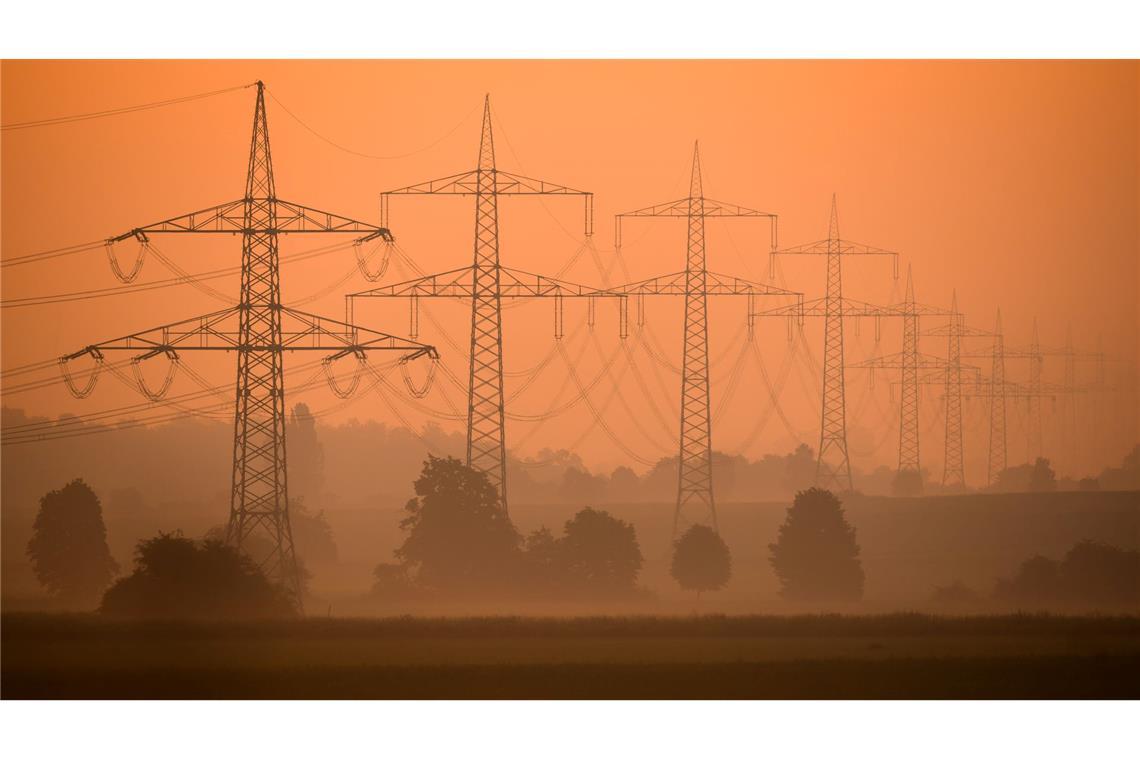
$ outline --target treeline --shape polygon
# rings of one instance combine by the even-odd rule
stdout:
[[[0,454],[5,475],[0,487],[5,508],[30,508],[44,492],[82,472],[96,491],[112,502],[112,492],[134,490],[141,499],[167,513],[223,514],[228,501],[232,431],[227,422],[191,419],[157,426],[122,429],[106,435],[85,435],[27,445],[5,446]],[[373,421],[326,425],[313,418],[304,403],[292,407],[288,426],[290,494],[315,512],[344,505],[402,504],[425,456],[461,456],[465,449],[464,435],[428,424],[419,433]],[[578,454],[564,450],[544,450],[524,459],[509,455],[508,470],[512,502],[523,504],[587,504],[668,503],[675,499],[678,470],[677,457],[664,458],[642,474],[622,465],[608,472],[592,472]],[[713,466],[718,502],[784,501],[814,483],[816,467],[813,448],[802,444],[787,454],[768,454],[759,459],[713,452]],[[1140,490],[1140,445],[1117,467],[1109,467],[1096,477],[1078,481],[1056,477],[1048,462],[1010,466],[992,490],[1007,492],[1050,490]],[[856,487],[864,494],[899,494],[894,468],[883,466],[868,472],[855,472]],[[35,421],[18,409],[3,407],[0,423],[5,429]],[[71,432],[92,430],[94,426],[61,419],[56,423]],[[940,492],[934,478],[926,477],[922,490],[929,495]]]

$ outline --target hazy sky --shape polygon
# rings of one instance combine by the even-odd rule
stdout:
[[[843,237],[899,251],[913,267],[919,301],[947,306],[954,288],[969,324],[989,329],[1000,306],[1009,346],[1027,345],[1035,316],[1043,345],[1062,346],[1070,324],[1078,347],[1136,360],[1140,245],[1140,64],[1125,62],[286,62],[5,62],[2,69],[3,123],[104,110],[264,80],[279,197],[375,222],[378,192],[475,167],[482,95],[491,93],[499,168],[594,191],[598,258],[612,263],[613,214],[685,196],[693,141],[700,139],[706,196],[778,213],[782,246],[824,238],[830,197],[837,192]],[[242,196],[254,90],[246,89],[207,99],[110,118],[2,133],[2,246],[5,259],[91,240]],[[712,373],[716,449],[756,456],[818,441],[818,378],[803,355],[789,360],[784,322],[770,319],[756,333],[770,381],[781,388],[781,414],[769,414],[763,375],[741,351],[745,303],[730,299],[711,308]],[[614,307],[602,303],[593,334],[584,328],[585,305],[566,303],[567,348],[586,384],[607,366],[621,378],[622,395],[609,400],[612,383],[600,382],[589,397],[623,445],[646,462],[675,452],[679,357],[680,299],[648,301],[649,330],[631,347],[632,366],[619,351]],[[4,369],[68,353],[88,343],[221,308],[221,304],[191,287],[2,311]],[[508,198],[500,203],[503,265],[554,275],[581,248],[581,205],[568,198]],[[459,198],[397,198],[390,219],[401,247],[424,273],[470,264],[474,201]],[[545,371],[509,405],[513,413],[531,417],[552,408],[568,374],[553,346],[550,302],[514,306],[504,314],[507,373],[521,373],[551,357]],[[853,462],[863,468],[896,459],[897,397],[885,376],[871,389],[865,375],[850,370],[847,403]],[[534,422],[510,421],[507,442],[525,454],[573,444],[591,466],[630,462],[580,403],[533,432]],[[101,250],[3,270],[3,299],[117,286]],[[369,287],[348,250],[283,267],[285,303],[317,295],[304,309],[342,317],[344,293]],[[750,219],[709,222],[709,269],[759,280],[766,278],[768,226]],[[635,280],[684,268],[684,221],[638,221],[625,226],[624,258]],[[437,303],[421,316],[421,340],[438,344],[450,372],[463,384],[466,343],[470,317],[459,304]],[[107,378],[87,401],[75,401],[59,386],[4,398],[39,414],[88,413],[138,400]],[[234,237],[154,240],[163,253],[194,274],[238,264],[241,243]],[[847,262],[846,295],[882,303],[901,293],[887,260]],[[923,465],[941,473],[940,388],[928,387],[923,398]],[[1083,456],[1114,459],[1137,441],[1135,404],[1129,401],[1101,446]],[[812,297],[823,295],[823,261],[783,261],[783,283]],[[376,329],[406,334],[407,305],[373,302],[357,310],[358,321]],[[423,405],[442,413],[441,426],[460,426],[446,416],[464,410],[465,394],[441,373]],[[986,433],[984,404],[967,405],[967,466],[978,483]],[[326,421],[371,417],[399,422],[375,392],[329,414]],[[233,359],[192,359],[196,368],[220,387],[232,385]],[[876,351],[873,327],[848,328],[849,363]],[[598,271],[588,251],[563,276],[599,285]],[[1011,411],[1010,461],[1024,458],[1024,437],[1017,408]],[[320,386],[290,399],[330,408],[336,399]],[[900,325],[883,323],[880,353],[899,351]],[[283,255],[336,241],[307,236],[283,241]],[[405,396],[387,400],[414,425],[427,419]],[[145,265],[139,284],[174,276],[153,257]],[[820,325],[804,328],[816,361],[822,357]],[[383,282],[415,276],[393,261]],[[237,276],[209,281],[217,289],[237,293]],[[1010,359],[1008,377],[1026,379],[1026,363]],[[1061,381],[1061,361],[1050,359],[1045,378]],[[922,350],[942,354],[944,340],[927,337]],[[1077,382],[1093,380],[1093,366],[1082,363]],[[1124,384],[1119,365],[1109,365],[1113,383]],[[1048,432],[1060,458],[1059,427]],[[526,378],[508,377],[509,396]],[[135,250],[119,246],[127,265]],[[183,376],[174,390],[194,389]]]

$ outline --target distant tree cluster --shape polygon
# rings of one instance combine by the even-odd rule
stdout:
[[[1105,544],[1086,540],[1077,544],[1059,561],[1038,555],[1023,562],[1013,577],[999,582],[995,590],[995,598],[1001,601],[1027,607],[1075,606],[1080,607],[1140,609],[1140,552],[1122,549]]]
[[[396,601],[410,598],[535,594],[558,598],[613,597],[634,593],[643,560],[633,526],[604,512],[586,507],[565,523],[561,537],[542,527],[523,539],[500,504],[497,493],[485,474],[468,467],[455,458],[429,456],[414,486],[416,496],[407,503],[401,528],[407,536],[395,553],[396,563],[381,563],[374,571],[374,593],[380,598]]]

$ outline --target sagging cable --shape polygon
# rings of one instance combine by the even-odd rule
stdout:
[[[432,356],[428,371],[423,385],[418,388],[412,379],[408,368],[409,360],[404,358],[399,361],[400,370],[406,387],[411,395],[417,399],[422,399],[429,393],[434,381],[436,370],[439,363],[438,357]]]
[[[141,370],[141,363],[154,354],[132,358],[131,367],[138,390],[151,401],[158,401],[164,398],[169,390],[177,374],[180,364],[179,356],[172,351],[163,352],[169,360],[166,376],[157,391],[151,390],[147,384]]]
[[[57,361],[64,381],[71,395],[78,399],[85,399],[93,392],[103,366],[103,358],[100,353],[89,352],[96,362],[87,379],[86,384],[81,388],[77,387],[68,367],[69,362],[76,356],[62,357]]]
[[[383,255],[378,269],[374,271],[369,270],[368,263],[380,246],[373,248],[366,254],[362,241],[356,241],[353,245],[358,267],[363,277],[370,282],[376,282],[383,278],[389,266],[394,243],[390,242],[383,242]]]
[[[340,387],[332,370],[332,366],[339,357],[331,356],[324,358],[321,363],[329,388],[339,399],[347,399],[352,397],[358,389],[366,363],[366,359],[362,353],[353,353],[357,360],[357,366],[347,387]]]
[[[114,252],[113,248],[118,239],[110,239],[105,242],[105,250],[110,266],[115,277],[124,284],[130,284],[134,282],[140,273],[144,263],[149,244],[147,238],[141,233],[131,235],[139,241],[138,250],[134,264],[129,272],[124,272]]]

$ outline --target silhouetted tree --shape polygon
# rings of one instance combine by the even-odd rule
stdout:
[[[570,587],[597,593],[626,593],[634,590],[643,559],[633,525],[613,517],[606,511],[585,508],[564,524],[564,535],[558,542],[558,561]]]
[[[319,503],[324,487],[324,449],[318,438],[315,419],[306,404],[298,403],[292,407],[289,422],[287,426],[289,488],[291,495],[310,504]]]
[[[524,554],[527,570],[526,578],[531,586],[547,592],[554,590],[563,579],[560,552],[561,546],[550,530],[544,526],[529,534],[526,538],[524,546]]]
[[[596,502],[604,498],[607,483],[605,479],[574,467],[565,470],[558,492],[560,499],[565,502]]]
[[[618,466],[610,475],[609,490],[610,500],[618,502],[631,502],[637,500],[640,486],[640,479],[633,470],[625,466]]]
[[[1126,550],[1098,542],[1085,540],[1078,543],[1066,554],[1059,567],[1060,595],[1074,603],[1092,605],[1137,607],[1140,603],[1140,552]]]
[[[855,531],[846,521],[840,500],[828,490],[811,488],[797,494],[779,531],[778,542],[769,545],[771,564],[781,583],[783,596],[789,599],[811,601],[838,600],[856,600],[862,597],[864,580]]]
[[[429,455],[414,486],[417,496],[406,503],[406,515],[399,525],[408,535],[395,553],[398,559],[409,566],[417,583],[427,588],[443,591],[454,591],[478,589],[489,590],[509,584],[519,566],[520,537],[500,503],[496,490],[485,475],[450,457],[440,458]]]
[[[1060,586],[1058,578],[1059,574],[1057,562],[1043,556],[1035,555],[1021,564],[1017,573],[1012,579],[999,581],[995,590],[995,596],[1003,600],[1021,603],[1044,603],[1058,600],[1058,594]]]
[[[373,578],[372,595],[381,601],[392,602],[405,601],[415,598],[418,591],[407,572],[407,568],[404,564],[388,563],[381,563],[373,569]]]
[[[269,581],[249,557],[215,540],[194,541],[177,534],[160,534],[156,537],[141,541],[136,548],[134,570],[131,575],[116,582],[104,595],[100,611],[106,615],[158,619],[186,618],[197,619],[229,619],[285,617],[296,613],[284,589]]]
[[[118,570],[108,548],[100,501],[84,480],[75,479],[59,490],[49,492],[40,499],[40,507],[33,526],[33,536],[26,547],[37,580],[54,596],[71,603],[87,603],[96,601]]]
[[[1045,458],[1038,457],[1035,462],[1032,469],[1029,482],[1029,490],[1035,492],[1040,492],[1055,491],[1057,487],[1056,479],[1054,471],[1049,460]]]
[[[1030,482],[1034,466],[1027,464],[1022,464],[1006,468],[999,472],[996,481],[992,487],[993,491],[1011,493],[1025,492],[1030,490]]]
[[[718,590],[724,587],[731,577],[732,568],[729,549],[717,532],[705,525],[693,525],[674,544],[674,551],[671,567],[671,575],[683,589],[697,592],[698,601],[702,592]]]
[[[892,483],[892,495],[900,497],[908,497],[921,495],[924,489],[923,478],[921,472],[910,469],[900,470],[895,474]]]
[[[808,487],[815,480],[817,467],[814,451],[808,445],[800,443],[794,451],[785,458],[785,465],[784,482],[787,489],[794,493]]]

